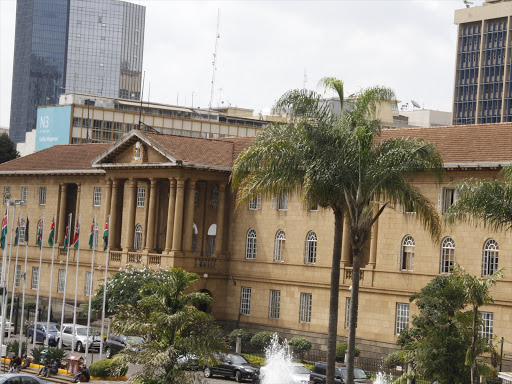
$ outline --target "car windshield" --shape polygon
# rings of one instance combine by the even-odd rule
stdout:
[[[312,372],[306,367],[301,365],[293,365],[288,367],[291,373],[296,374],[308,374]]]
[[[76,328],[77,335],[82,336],[86,336],[87,334],[87,328]],[[89,331],[89,335],[94,336],[100,335],[99,334],[99,332],[93,329],[90,329]]]
[[[230,355],[228,359],[232,361],[234,365],[235,364],[246,364],[251,363],[249,360],[242,356],[238,355]]]
[[[0,384],[3,383],[4,383],[10,378],[4,375],[0,375]]]
[[[354,379],[366,379],[367,377],[366,373],[361,369],[359,368],[354,368]],[[341,368],[341,375],[344,379],[346,375],[346,368]]]
[[[50,324],[49,327],[49,332],[58,332],[58,329],[55,324]]]

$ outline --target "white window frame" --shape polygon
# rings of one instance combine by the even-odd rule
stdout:
[[[39,187],[39,205],[46,205],[46,199],[47,191],[47,187]]]
[[[481,318],[481,326],[480,324],[479,334],[480,338],[489,340],[489,342],[491,342],[493,337],[493,325],[494,321],[493,314],[492,312],[479,312],[479,314]]]
[[[137,208],[144,208],[145,206],[146,188],[147,187],[138,187],[137,190],[137,205],[136,203]]]
[[[86,271],[85,274],[84,293],[85,296],[87,297],[92,296],[93,284],[93,273],[90,271]]]
[[[93,206],[100,206],[101,204],[101,187],[94,187],[93,190]]]
[[[248,316],[250,315],[250,311],[251,297],[252,290],[251,287],[241,287],[241,297],[240,310],[240,314]]]
[[[280,301],[281,291],[279,290],[270,290],[269,305],[269,318],[274,319],[279,319],[280,313]]]
[[[316,262],[317,246],[317,236],[315,232],[313,231],[308,232],[308,233],[306,237],[305,246],[305,256],[304,263],[307,264],[315,264]]]
[[[282,211],[286,211],[288,208],[288,204],[289,196],[288,192],[281,191],[277,197],[277,210]]]
[[[455,261],[455,243],[452,237],[445,237],[442,242],[441,247],[440,273],[450,273],[453,265]]]
[[[348,329],[350,324],[350,308],[351,298],[349,297],[346,298],[345,313],[345,328]]]
[[[22,218],[20,221],[19,238],[19,243],[25,243],[26,239],[26,220]]]
[[[300,296],[300,300],[299,321],[301,323],[310,323],[311,321],[312,299],[312,293],[301,293]]]
[[[413,271],[413,261],[414,257],[415,243],[414,238],[410,235],[406,235],[403,239],[401,244],[400,251],[400,271]]]
[[[284,262],[284,255],[286,240],[285,232],[283,230],[279,229],[276,233],[275,237],[274,248],[274,262]]]
[[[246,254],[245,259],[250,260],[256,259],[257,255],[257,237],[255,229],[251,228],[250,228],[247,233],[246,238]]]
[[[38,286],[39,274],[39,267],[37,266],[33,266],[32,269],[31,290],[37,290]]]
[[[216,224],[212,224],[209,228],[207,233],[206,250],[206,255],[207,257],[211,257],[213,256],[215,252],[216,242],[216,234],[217,228]]]
[[[139,252],[142,251],[143,229],[141,224],[136,224],[134,231],[135,231],[134,236],[134,249]]]
[[[94,222],[93,235],[93,248],[95,248],[98,246],[99,228],[98,223],[96,222]]]
[[[21,189],[21,201],[25,204],[27,204],[28,200],[28,186],[22,186]]]
[[[19,287],[20,285],[21,280],[22,276],[22,272],[21,265],[16,265],[15,270],[15,287]]]
[[[57,293],[63,293],[65,288],[66,269],[59,269],[58,272]]]
[[[3,196],[4,196],[3,200],[4,204],[7,204],[7,200],[9,200],[11,193],[11,187],[9,186],[4,186],[4,192]]]
[[[439,189],[438,206],[438,211],[443,214],[457,201],[459,197],[457,189],[452,187],[444,187]]]
[[[409,313],[410,307],[409,303],[396,303],[396,313],[395,330],[395,334],[398,336],[403,329],[407,329],[409,324]]]
[[[219,188],[220,187],[216,186],[212,189],[210,203],[212,209],[217,209],[217,208],[219,204]]]
[[[251,199],[248,204],[248,209],[251,210],[260,210],[261,208],[261,194],[258,194],[258,195],[252,198]]]
[[[494,238],[489,238],[485,243],[483,248],[482,261],[482,276],[489,276],[498,270],[499,250],[498,242]]]

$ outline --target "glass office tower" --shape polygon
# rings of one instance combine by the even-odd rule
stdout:
[[[118,97],[140,100],[145,18],[145,7],[130,3],[116,0],[17,0],[16,29],[10,127],[10,137],[14,142],[24,142],[26,132],[36,128],[37,106],[53,105],[58,103],[60,93],[79,92],[111,97]]]

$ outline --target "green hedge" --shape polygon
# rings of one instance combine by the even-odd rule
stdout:
[[[344,342],[336,345],[336,361],[340,362],[344,362],[346,350],[347,350],[347,344],[348,343]],[[356,346],[355,345],[354,352],[355,357],[359,356],[360,354],[360,349]]]
[[[247,342],[251,341],[251,337],[252,337],[251,333],[247,330],[243,329],[235,329],[229,334],[230,342],[235,343],[236,343],[237,336],[241,336],[242,342]]]
[[[107,377],[111,377],[115,375],[118,376],[125,376],[128,370],[128,365],[120,362],[114,361],[111,359],[104,359],[91,364],[89,367],[90,375],[96,377],[106,378]],[[118,373],[120,368],[120,373],[116,374],[117,371]]]

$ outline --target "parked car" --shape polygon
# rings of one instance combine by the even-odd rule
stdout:
[[[122,350],[127,347],[134,351],[138,350],[141,344],[145,342],[144,338],[137,336],[131,336],[110,334],[105,341],[104,346],[105,355],[109,359],[114,355],[118,353]]]
[[[4,328],[5,332],[5,336],[7,336],[10,328],[11,335],[12,334],[14,334],[14,327],[12,323],[8,320],[7,321],[6,319]],[[2,317],[2,316],[0,316],[0,325],[1,327]]]
[[[260,367],[259,365],[253,363],[244,356],[235,354],[220,354],[218,358],[219,363],[215,366],[208,366],[204,368],[204,375],[207,379],[215,375],[220,375],[226,377],[234,377],[237,382],[242,382],[244,379],[251,380],[255,374],[259,375]]]
[[[326,382],[326,362],[316,362],[309,378],[311,384],[321,384]],[[373,383],[369,375],[365,371],[360,368],[354,367],[354,383]],[[340,384],[345,383],[346,375],[346,366],[335,366],[335,383]]]
[[[9,373],[4,374],[0,374],[0,384],[21,384],[19,383],[26,384],[50,384],[50,382],[41,379],[27,374]]]
[[[201,370],[205,367],[200,364],[199,358],[195,355],[196,354],[190,353],[188,354],[179,356],[177,360],[177,364],[181,369],[186,370],[194,371]]]
[[[49,337],[48,344],[51,346],[55,346],[58,344],[57,341],[59,331],[56,323],[50,322],[49,325]],[[39,342],[43,343],[46,338],[46,332],[47,322],[37,322],[36,325],[36,343]],[[32,323],[27,332],[29,339],[30,344],[34,343],[33,342],[34,326]]]
[[[73,331],[73,324],[63,324],[60,332],[59,333],[59,338],[62,338],[62,345],[73,349],[73,333],[74,333],[75,337],[75,343],[74,348],[77,352],[81,352],[85,351],[86,344],[90,350],[99,350],[100,344],[99,332],[91,328],[88,333],[88,326],[79,325],[75,325],[74,332]]]
[[[298,363],[291,363],[280,368],[280,373],[285,369],[287,370],[287,374],[282,376],[286,376],[286,384],[308,384],[311,382],[309,381],[311,372],[307,367],[302,364]],[[254,381],[258,384],[264,380],[269,377],[273,377],[271,372],[268,371],[268,367],[264,366],[260,369],[259,377]]]

